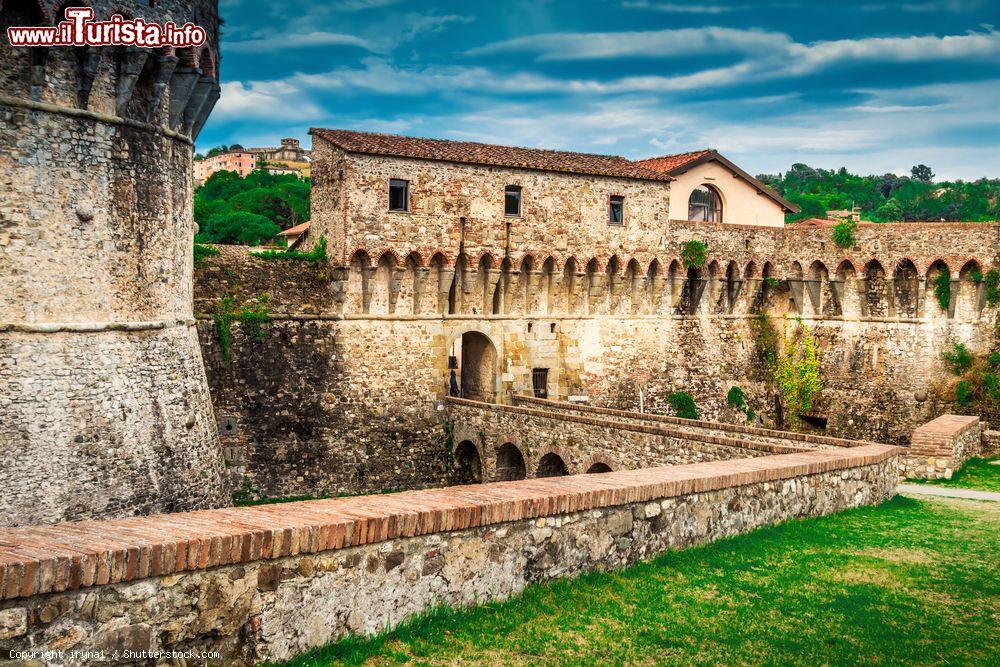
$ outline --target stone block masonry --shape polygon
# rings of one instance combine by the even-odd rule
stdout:
[[[966,461],[980,452],[982,448],[983,430],[979,417],[951,415],[943,415],[916,429],[913,433],[910,447],[901,458],[902,471],[905,477],[924,479],[949,478]]]
[[[207,31],[207,42],[200,49],[78,48],[15,48],[0,38],[0,386],[0,525],[15,525],[216,507],[228,502],[222,456],[192,310],[192,143],[219,96],[217,0],[165,0],[161,2],[32,0],[0,3],[0,34],[9,26],[52,26],[67,4],[87,4],[99,18],[120,12],[158,23],[194,21]]]
[[[596,569],[617,569],[666,550],[712,541],[790,519],[824,515],[891,497],[897,481],[897,447],[874,445],[859,448],[819,451],[672,467],[307,502],[0,531],[0,651],[35,650],[218,650],[228,665],[286,659],[349,633],[375,633],[439,604],[466,605],[516,595],[529,583]]]

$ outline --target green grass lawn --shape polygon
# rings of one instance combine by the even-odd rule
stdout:
[[[372,664],[568,664],[785,665],[789,664],[1000,665],[1000,503],[937,499],[915,500],[898,496],[879,507],[857,509],[826,518],[791,522],[701,547],[667,553],[656,560],[614,573],[591,573],[574,580],[559,580],[529,587],[522,597],[465,610],[439,610],[376,638],[350,638],[298,659],[293,665]]]
[[[991,465],[991,462],[1000,461],[1000,458],[971,458],[957,471],[953,475],[951,479],[922,480],[906,480],[910,482],[931,484],[951,488],[962,488],[996,492],[1000,492],[1000,465]]]

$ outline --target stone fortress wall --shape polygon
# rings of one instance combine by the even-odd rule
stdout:
[[[10,26],[52,25],[62,18],[63,6],[92,6],[99,21],[117,13],[155,21],[196,22],[207,30],[210,39],[203,48],[178,51],[103,47],[13,48],[0,38],[0,269],[4,285],[0,308],[0,475],[0,524],[42,523],[80,518],[130,515],[216,506],[228,500],[221,453],[192,312],[192,142],[219,97],[217,4],[210,0],[146,2],[4,0],[0,6],[0,30]]]
[[[533,391],[533,370],[547,369],[547,397],[626,409],[668,413],[667,396],[677,390],[693,394],[703,418],[740,423],[743,418],[724,404],[729,387],[741,385],[757,412],[773,417],[773,405],[755,349],[758,313],[766,313],[781,332],[801,317],[822,343],[826,389],[814,415],[827,421],[826,433],[834,437],[906,444],[914,427],[952,408],[928,390],[947,375],[939,355],[953,341],[983,352],[995,344],[996,308],[986,305],[983,288],[972,276],[996,265],[1000,226],[992,223],[860,224],[855,248],[836,248],[828,226],[776,228],[666,220],[670,184],[634,179],[627,190],[616,178],[344,153],[318,138],[314,142],[313,239],[327,238],[331,267],[268,262],[231,248],[198,269],[195,301],[204,322],[199,329],[217,413],[234,430],[222,434],[235,479],[248,472],[266,495],[360,492],[458,482],[441,417],[450,382],[449,357],[458,356],[457,380],[467,398],[502,401]],[[237,332],[233,363],[223,365],[209,319],[221,293],[248,300],[267,292],[276,319],[265,341],[250,341]],[[410,212],[388,212],[385,200],[390,177],[410,181]],[[708,243],[708,257],[703,268],[686,270],[681,261],[682,244],[695,239]],[[605,204],[609,194],[627,192],[624,226],[608,225]],[[523,186],[522,216],[504,216],[503,188],[512,183]],[[931,282],[944,269],[951,275],[952,299],[946,311],[939,307]]]

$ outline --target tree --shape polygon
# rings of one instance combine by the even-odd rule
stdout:
[[[913,178],[924,183],[932,183],[933,181],[934,175],[930,167],[922,164],[915,166],[910,170]]]
[[[264,216],[245,211],[234,211],[213,217],[204,223],[200,223],[200,230],[195,239],[199,243],[258,245],[275,237],[282,229]]]

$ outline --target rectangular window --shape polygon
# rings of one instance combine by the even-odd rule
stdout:
[[[623,218],[624,196],[611,195],[609,202],[609,224],[618,225],[623,225]]]
[[[544,399],[548,396],[547,392],[548,376],[548,369],[540,368],[536,368],[532,370],[533,392],[535,397]]]
[[[505,216],[521,216],[521,199],[522,187],[514,185],[510,185],[505,187]]]
[[[389,211],[408,211],[408,181],[399,179],[390,179],[389,184]]]

